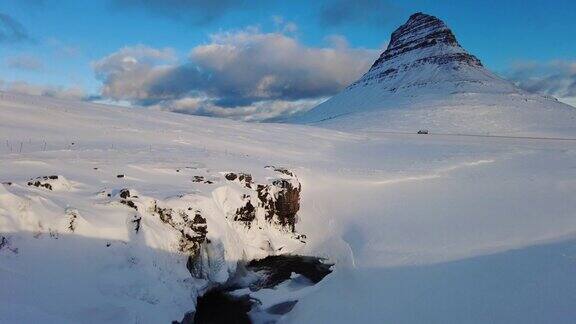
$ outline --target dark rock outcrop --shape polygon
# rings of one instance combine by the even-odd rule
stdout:
[[[245,196],[244,199],[246,201],[245,205],[237,209],[234,216],[234,221],[240,222],[242,223],[249,228],[250,228],[252,223],[256,217],[256,209],[253,205],[249,198],[249,196]]]
[[[128,189],[121,189],[119,193],[119,195],[122,199],[126,199],[130,197],[131,197],[130,192]]]
[[[158,215],[161,221],[169,225],[180,233],[179,246],[178,244],[179,251],[188,255],[186,267],[194,277],[203,278],[202,264],[200,258],[200,250],[203,244],[209,244],[210,242],[206,237],[208,232],[206,219],[201,215],[200,211],[194,211],[193,217],[189,215],[193,208],[186,210],[175,210],[171,208],[161,208],[157,203],[152,207],[152,212]]]
[[[290,279],[292,273],[296,273],[302,275],[315,284],[319,282],[326,276],[332,272],[331,267],[334,265],[325,263],[323,259],[317,257],[293,255],[274,255],[258,260],[252,260],[246,266],[247,270],[262,274],[261,278],[250,286],[254,290],[265,288],[271,288],[286,280]]]
[[[119,203],[121,203],[127,206],[136,210],[138,210],[138,208],[133,201],[129,200],[125,200],[123,199],[119,201],[121,202]]]
[[[141,223],[142,217],[139,215],[134,215],[132,220],[131,221],[131,222],[134,226],[134,230],[137,234],[139,232],[141,227]]]
[[[262,310],[262,303],[248,294],[240,296],[232,292],[249,287],[251,292],[263,289],[274,288],[279,284],[290,279],[293,273],[297,273],[308,279],[311,285],[319,282],[326,276],[332,272],[331,268],[333,264],[324,263],[322,258],[286,254],[267,257],[259,260],[253,260],[245,264],[239,264],[235,274],[231,275],[229,280],[225,283],[216,285],[202,295],[198,297],[195,311],[186,313],[182,321],[174,321],[173,323],[187,324],[192,323],[252,323],[248,313],[252,314],[265,313],[269,323],[273,323],[283,315],[291,311],[298,301],[293,299],[284,301]]]
[[[285,179],[278,179],[273,181],[271,185],[258,185],[256,190],[262,206],[265,210],[265,218],[269,223],[274,224],[293,232],[295,231],[295,225],[297,221],[297,213],[300,207],[300,198],[301,186],[299,182]]]
[[[134,201],[129,198],[137,198],[137,196],[132,196],[129,190],[129,189],[124,188],[119,191],[118,195],[120,198],[119,202],[133,209],[138,210],[138,208],[134,202]]]
[[[209,180],[208,180],[203,176],[199,176],[197,175],[192,178],[192,182],[198,183],[213,184],[213,181]]]
[[[32,186],[41,188],[45,188],[49,190],[53,190],[53,186],[48,182],[51,180],[57,180],[59,177],[56,175],[50,175],[52,176],[48,176],[38,177],[34,179],[29,180],[27,183],[28,186]]]
[[[253,182],[253,179],[251,175],[246,173],[236,173],[228,172],[230,173],[226,173],[224,177],[229,181],[237,181],[244,185],[245,187],[250,188]]]
[[[68,229],[72,232],[74,232],[76,228],[76,223],[78,216],[78,211],[74,209],[70,208],[67,208],[65,211],[66,216],[68,217]]]
[[[301,186],[293,172],[285,168],[266,166],[288,177],[278,178],[267,184],[254,184],[252,175],[244,173],[236,173],[230,172],[225,174],[225,178],[229,181],[237,181],[245,187],[255,191],[258,203],[254,203],[249,194],[242,197],[244,204],[235,211],[234,220],[242,223],[246,226],[250,228],[256,216],[256,209],[261,208],[264,210],[264,217],[267,222],[287,231],[294,232],[297,219],[297,213],[300,207],[300,198]]]

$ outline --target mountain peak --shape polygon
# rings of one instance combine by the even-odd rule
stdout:
[[[349,87],[366,86],[378,84],[382,90],[393,92],[418,87],[437,86],[443,82],[458,83],[458,89],[463,84],[478,84],[478,81],[497,78],[484,68],[479,59],[469,53],[460,45],[451,29],[440,19],[434,16],[419,12],[410,16],[406,23],[397,28],[392,34],[390,41],[386,49],[374,63],[367,73]]]
[[[433,16],[421,13],[416,13],[411,16],[405,24],[401,26],[393,32],[388,49],[394,49],[403,48],[419,44],[428,46],[432,46],[438,43],[453,46],[460,46],[451,30],[446,25],[443,21]]]
[[[434,16],[419,12],[410,16],[407,22],[398,28],[392,33],[390,42],[387,48],[373,65],[371,70],[376,68],[388,61],[410,56],[413,60],[428,58],[444,63],[455,60],[474,66],[482,66],[481,62],[475,57],[469,54],[461,47],[453,33],[443,21]]]

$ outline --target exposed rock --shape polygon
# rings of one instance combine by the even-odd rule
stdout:
[[[275,180],[273,183],[274,186],[281,188],[281,189],[277,194],[276,200],[274,205],[275,213],[275,219],[273,216],[272,220],[284,227],[289,227],[294,232],[294,227],[297,220],[296,215],[300,207],[300,197],[301,187],[300,183],[294,186],[293,182],[283,179],[280,180]]]
[[[262,303],[248,294],[240,296],[232,292],[249,287],[252,292],[263,288],[273,289],[282,282],[291,279],[293,273],[297,273],[308,279],[311,284],[316,284],[332,272],[332,264],[323,263],[323,259],[314,257],[293,255],[277,255],[258,260],[253,260],[244,266],[237,268],[235,273],[227,283],[218,284],[197,298],[196,311],[186,313],[183,320],[175,323],[251,323],[248,313],[253,315],[264,312],[270,315],[264,316],[272,322],[279,319],[279,315],[283,315],[291,311],[298,301],[290,300],[278,303],[266,309],[261,308]]]
[[[199,176],[197,175],[193,177],[192,182],[198,183],[202,183],[200,182],[207,184],[213,184],[213,181],[209,180],[208,180],[203,176]]]
[[[237,177],[238,176],[234,173],[227,173],[226,175],[225,173],[225,178],[230,181],[234,181]]]
[[[222,284],[217,284],[205,293],[197,298],[196,308],[195,312],[188,312],[181,322],[174,321],[173,323],[252,323],[248,313],[254,315],[266,313],[263,318],[267,319],[266,323],[273,323],[283,315],[291,311],[296,304],[298,300],[285,300],[265,309],[261,308],[262,303],[248,294],[242,295],[233,292],[246,288],[253,292],[264,288],[273,289],[279,284],[291,278],[293,273],[297,273],[308,279],[311,284],[316,284],[331,272],[331,264],[323,263],[323,259],[314,257],[293,255],[277,255],[258,260],[253,260],[248,263],[238,267],[235,274],[231,275],[229,280]]]
[[[175,227],[173,223],[172,216],[173,210],[169,208],[162,208],[155,204],[153,208],[153,211],[158,214],[159,217],[162,222],[167,223]]]
[[[242,222],[245,226],[250,227],[253,221],[256,217],[256,210],[249,199],[249,196],[245,196],[244,199],[246,200],[246,204],[236,210],[234,218],[234,221]]]
[[[130,197],[131,195],[130,196],[130,191],[127,189],[121,189],[119,193],[119,196],[124,199],[126,199]]]
[[[49,190],[53,190],[53,187],[49,180],[57,180],[59,176],[55,175],[50,175],[52,176],[48,176],[38,177],[34,179],[27,182],[27,186],[32,186],[45,188]]]
[[[203,277],[202,261],[200,254],[200,250],[203,244],[208,244],[209,242],[206,237],[208,232],[206,219],[201,215],[200,211],[195,211],[194,216],[190,217],[187,210],[175,210],[171,208],[165,208],[159,207],[156,202],[152,211],[158,215],[161,221],[169,225],[181,233],[178,247],[180,251],[188,255],[187,264],[187,268],[193,276],[199,278]]]
[[[43,183],[39,181],[32,181],[27,183],[29,185],[27,186],[43,187],[47,189],[52,190],[52,188],[51,184],[47,183]]]
[[[68,208],[65,210],[65,214],[68,218],[68,229],[72,232],[74,232],[76,228],[76,221],[78,217],[78,211],[75,209],[71,208]]]
[[[225,174],[225,178],[230,181],[234,181],[236,180],[245,186],[245,187],[250,188],[253,182],[253,179],[251,175],[246,173],[231,173],[231,172]]]
[[[251,285],[251,289],[256,290],[264,288],[271,288],[286,280],[290,279],[292,273],[296,273],[302,275],[315,284],[319,282],[326,276],[332,272],[331,268],[333,264],[322,263],[324,259],[316,257],[292,255],[276,255],[257,260],[252,260],[246,265],[246,269],[252,271],[259,273],[263,276],[260,279]]]
[[[117,177],[118,178],[123,178],[126,176],[122,174],[118,174]]]
[[[138,208],[133,201],[129,200],[120,200],[120,204],[121,203],[127,206],[136,210],[138,210]]]
[[[301,185],[293,172],[285,168],[270,166],[266,166],[269,168],[284,175],[265,184],[254,184],[251,174],[229,172],[225,174],[225,178],[230,181],[236,181],[250,190],[251,194],[245,194],[242,198],[242,205],[237,205],[233,207],[234,221],[241,222],[246,226],[250,228],[257,216],[261,211],[265,221],[281,229],[291,232],[295,232],[295,225],[297,221],[297,213],[300,207],[300,199]],[[298,237],[298,239],[303,239],[303,237]]]
[[[140,230],[142,217],[139,215],[134,215],[133,218],[133,220],[131,221],[134,226],[134,229],[137,234],[139,231]]]
[[[131,193],[129,189],[123,188],[125,189],[121,189],[118,193],[118,195],[120,198],[119,202],[127,206],[136,210],[138,210],[138,208],[134,202],[134,201],[129,198],[137,198],[137,196],[135,196],[131,195]],[[108,194],[109,198],[112,195]]]
[[[278,179],[273,181],[271,185],[257,185],[257,194],[262,206],[265,210],[265,218],[269,223],[278,225],[283,228],[287,229],[293,233],[295,230],[295,225],[297,221],[297,213],[300,207],[300,197],[301,187],[300,183],[295,180]]]

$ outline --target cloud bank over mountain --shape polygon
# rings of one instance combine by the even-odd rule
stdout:
[[[516,83],[520,87],[529,92],[534,93],[538,93],[553,96],[569,104],[576,106],[576,61],[558,60],[544,63],[531,62],[516,64],[509,74],[508,78]]]
[[[311,108],[325,98],[333,95],[344,88],[368,69],[377,54],[377,50],[350,48],[342,37],[331,37],[326,47],[310,47],[300,42],[295,36],[282,32],[262,32],[259,28],[251,27],[243,30],[212,34],[209,43],[193,47],[184,61],[179,61],[174,51],[168,48],[160,49],[139,45],[123,48],[93,63],[93,68],[97,76],[103,83],[102,96],[109,99],[129,101],[136,104],[187,113],[228,117],[247,120],[268,120]]]

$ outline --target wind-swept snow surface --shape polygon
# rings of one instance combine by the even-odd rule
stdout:
[[[156,323],[182,319],[184,314],[195,309],[196,296],[203,293],[208,283],[224,283],[234,273],[239,261],[286,253],[324,257],[334,264],[333,272],[315,286],[297,273],[274,289],[262,289],[250,294],[261,301],[258,313],[251,313],[255,321],[276,320],[289,323],[388,322],[400,323],[525,322],[571,322],[576,315],[576,244],[573,237],[576,231],[576,141],[572,140],[343,132],[306,126],[255,124],[1,93],[0,98],[0,288],[0,322],[15,323],[57,322],[62,323]],[[189,272],[188,255],[195,251],[195,242],[200,242],[199,259]],[[285,220],[296,209],[297,215],[294,232]],[[299,210],[293,201],[299,184]]]

